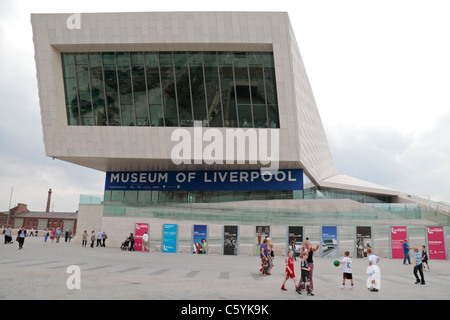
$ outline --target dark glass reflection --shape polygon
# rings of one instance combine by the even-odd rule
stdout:
[[[273,52],[212,52],[114,52],[92,53],[63,53],[62,57],[65,100],[67,113],[68,125],[120,126],[184,126],[262,128],[280,128]]]

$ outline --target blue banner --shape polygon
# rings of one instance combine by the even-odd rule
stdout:
[[[164,224],[163,241],[163,252],[172,253],[176,253],[177,247],[177,225],[175,224]]]
[[[262,191],[279,190],[303,190],[303,169],[281,169],[273,174],[262,174],[260,170],[232,170],[210,171],[161,171],[129,172],[106,172],[105,191],[112,190],[143,190],[176,191],[245,191],[258,190]]]
[[[206,242],[207,236],[207,226],[205,225],[194,225],[193,228],[193,252],[199,254],[206,254],[207,252],[207,240]]]
[[[339,255],[338,240],[337,227],[335,226],[322,226],[321,243],[321,257],[339,258]]]

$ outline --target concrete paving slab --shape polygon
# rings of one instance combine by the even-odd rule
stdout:
[[[296,294],[292,280],[286,283],[287,292],[280,289],[284,276],[284,257],[275,257],[272,275],[263,277],[258,275],[260,264],[259,257],[253,256],[198,255],[188,254],[150,253],[122,251],[115,247],[84,247],[76,243],[61,243],[44,242],[42,238],[26,238],[23,250],[18,250],[17,243],[0,246],[1,261],[0,268],[0,299],[5,300],[136,300],[269,300],[273,301],[316,300],[450,300],[450,261],[430,260],[430,270],[424,271],[426,285],[416,285],[412,265],[402,265],[402,261],[382,258],[379,265],[381,270],[381,287],[378,293],[371,293],[366,287],[367,273],[367,260],[352,258],[355,289],[340,289],[342,268],[333,266],[333,259],[325,258],[315,258],[314,269],[314,297]],[[73,265],[78,266],[80,271],[80,289],[69,289],[66,282],[74,274],[66,269]],[[295,261],[295,269],[298,279],[300,275],[299,268],[299,261]]]

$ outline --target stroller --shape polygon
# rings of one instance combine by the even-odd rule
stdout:
[[[130,242],[128,238],[121,244],[120,250],[121,249],[123,251],[128,251],[129,249],[129,242]]]

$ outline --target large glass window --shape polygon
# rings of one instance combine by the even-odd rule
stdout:
[[[146,53],[145,56],[146,82],[148,96],[148,100],[150,111],[151,126],[164,126],[164,119],[162,106],[161,93],[161,87],[159,65],[159,55],[155,52],[150,53]]]
[[[165,126],[179,126],[178,119],[178,115],[176,99],[176,92],[174,76],[174,72],[172,54],[171,52],[167,53],[163,52],[159,54],[160,60],[160,70],[161,78],[162,92],[165,122]]]
[[[108,125],[113,126],[121,126],[120,108],[120,104],[118,96],[117,76],[116,63],[115,53],[102,53],[103,62],[104,74],[106,98],[107,112]]]
[[[190,80],[192,92],[193,105],[193,109],[195,125],[199,126],[208,127],[209,123],[206,106],[205,85],[203,67],[203,56],[201,52],[193,52],[189,54],[189,58]]]
[[[118,52],[116,56],[117,56],[118,83],[119,85],[119,96],[121,109],[122,121],[122,126],[134,126],[136,122],[135,119],[136,118],[133,100],[133,95],[131,82],[130,63],[130,54],[127,52]]]
[[[262,57],[261,53],[254,52],[250,52],[248,55],[248,61],[250,81],[251,103],[252,101],[253,119],[254,127],[259,128],[266,128],[269,126],[267,118],[266,92],[264,78],[264,66]]]
[[[204,64],[206,99],[207,105],[208,123],[210,127],[223,127],[223,118],[222,107],[221,92],[220,88],[218,68],[217,59],[217,52],[204,52],[203,55]]]
[[[113,52],[91,53],[62,53],[64,90],[68,125],[113,126],[184,126],[262,128],[280,128],[279,120],[274,61],[272,52],[175,52]]]
[[[238,111],[238,119],[239,127],[244,128],[249,128],[253,127],[253,116],[251,107],[250,92],[248,69],[247,56],[245,52],[241,53],[234,53],[234,64],[235,86],[237,103]]]
[[[187,52],[173,52],[173,57],[175,70],[176,84],[175,82],[176,91],[176,95],[180,125],[183,126],[193,126],[192,104],[191,97],[190,85],[189,80],[189,72],[187,60]]]
[[[100,54],[89,54],[89,64],[90,78],[92,89],[92,101],[94,120],[95,125],[100,126],[106,126],[107,124],[105,104],[104,83],[102,64],[102,58]]]
[[[268,120],[270,128],[279,128],[279,120],[278,105],[276,85],[275,68],[273,59],[273,55],[268,53],[263,53],[264,75],[265,80],[266,96],[267,102]]]
[[[63,75],[65,94],[65,100],[67,112],[67,120],[69,125],[80,125],[80,117],[78,105],[77,86],[75,67],[75,59],[74,54],[65,54],[62,56],[63,70]]]
[[[76,66],[77,83],[78,99],[78,103],[80,115],[80,125],[87,125],[91,126],[94,125],[93,112],[91,97],[91,90],[89,73],[88,54],[78,54],[75,56]]]
[[[222,103],[224,116],[224,127],[237,127],[237,118],[236,99],[235,92],[233,64],[232,53],[226,52],[219,52],[218,55],[221,90]]]
[[[137,126],[149,126],[150,124],[148,103],[146,85],[146,77],[144,63],[144,53],[137,53],[133,52],[135,53],[131,53],[131,68],[133,95],[134,102],[136,113],[136,122]]]

